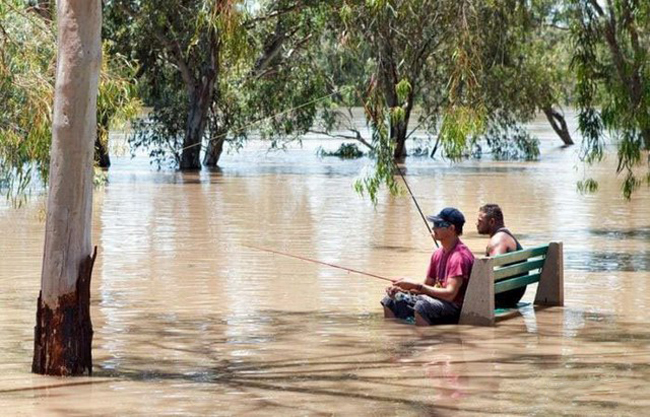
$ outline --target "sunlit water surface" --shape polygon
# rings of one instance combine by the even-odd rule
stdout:
[[[574,185],[584,174],[575,148],[561,148],[542,119],[530,126],[543,140],[540,162],[467,161],[453,165],[441,159],[409,158],[406,178],[427,214],[449,205],[457,206],[469,217],[464,240],[478,256],[487,241],[474,232],[477,207],[490,201],[503,205],[507,224],[527,247],[561,239],[565,246],[565,307],[540,310],[528,305],[515,317],[490,328],[445,326],[422,329],[383,320],[379,303],[386,283],[333,268],[252,249],[247,244],[278,250],[388,277],[423,277],[433,244],[413,203],[406,197],[393,198],[382,192],[376,207],[353,191],[352,184],[366,160],[317,159],[314,150],[320,143],[308,140],[284,153],[268,153],[255,142],[242,153],[223,156],[221,172],[181,173],[153,170],[146,159],[115,158],[106,185],[94,191],[93,241],[100,248],[92,282],[92,313],[94,328],[94,377],[61,379],[31,375],[32,341],[43,245],[43,198],[34,196],[23,209],[0,207],[0,405],[3,415],[392,415],[646,415],[650,402],[650,290],[650,192],[642,188],[629,203],[621,198],[613,154],[590,174],[601,182],[597,195],[579,196]],[[532,301],[534,288],[529,289],[523,301]]]

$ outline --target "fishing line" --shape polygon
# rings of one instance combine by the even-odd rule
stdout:
[[[267,252],[271,253],[285,256],[301,260],[315,263],[328,266],[339,269],[354,273],[371,277],[386,281],[394,282],[398,281],[393,279],[392,279],[369,273],[345,267],[312,259],[287,253],[265,248],[255,246],[246,244],[243,244],[244,247],[250,248]]]
[[[431,237],[432,237],[437,248],[440,247],[435,237],[432,233],[429,223],[423,213],[407,181],[401,170],[393,159],[392,160],[393,164],[395,168],[400,175],[418,211],[421,217],[424,222]]]

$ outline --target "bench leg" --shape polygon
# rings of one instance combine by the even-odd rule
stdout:
[[[535,299],[535,304],[551,306],[564,306],[564,286],[563,247],[562,242],[551,242],[549,246],[539,282]]]
[[[476,259],[473,265],[470,279],[468,284],[460,317],[459,324],[477,325],[484,326],[494,326],[495,322],[494,307],[494,302],[495,298],[494,291],[494,279],[493,268],[491,259]]]

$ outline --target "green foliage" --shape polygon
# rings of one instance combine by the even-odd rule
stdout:
[[[395,143],[391,138],[389,132],[390,127],[389,123],[390,115],[385,103],[383,94],[376,89],[371,89],[368,96],[368,100],[365,107],[367,120],[369,122],[372,133],[373,156],[374,160],[371,166],[366,167],[359,177],[355,182],[354,187],[357,192],[363,196],[367,192],[372,202],[376,206],[378,193],[383,184],[388,189],[391,195],[397,195],[400,190],[398,183],[395,180],[395,163],[393,158]]]
[[[53,23],[27,11],[25,2],[18,0],[1,0],[0,5],[0,106],[0,191],[17,204],[22,203],[34,181],[47,185],[47,180],[52,132],[52,105],[54,96],[56,45]],[[126,121],[138,113],[139,105],[135,97],[136,92],[131,79],[136,69],[123,57],[105,54],[100,79],[98,102],[98,132],[103,141],[107,140],[108,126]]]
[[[156,99],[153,107],[145,117],[134,121],[133,126],[134,134],[128,138],[129,144],[133,154],[138,149],[147,149],[153,162],[157,164],[159,168],[168,164],[176,166],[180,163],[180,155],[179,151],[182,147],[186,124],[186,119],[183,115],[187,113],[187,99],[184,88],[178,79],[173,83],[166,81],[173,77],[167,74],[172,70],[161,69],[160,83],[156,85]]]
[[[484,116],[481,112],[466,106],[450,107],[445,114],[440,132],[441,141],[447,157],[453,160],[457,160],[463,157],[468,152],[471,138],[482,133],[484,128]]]
[[[322,65],[333,72],[331,83],[340,88],[348,88],[357,92],[355,102],[347,96],[336,103],[343,106],[364,105],[370,128],[381,127],[380,132],[373,131],[373,148],[377,155],[393,149],[411,135],[406,130],[413,108],[418,108],[418,130],[424,131],[426,136],[437,136],[436,149],[440,145],[446,157],[456,160],[469,156],[478,139],[484,139],[497,158],[534,159],[539,155],[538,141],[526,134],[521,125],[531,120],[540,109],[557,104],[566,92],[561,87],[566,68],[566,38],[561,31],[547,29],[545,25],[557,11],[552,0],[528,4],[513,0],[497,2],[444,1],[440,2],[418,1],[346,1],[339,15],[341,27],[326,39],[324,54],[329,57]],[[327,126],[333,129],[342,129],[336,118],[346,119],[345,114],[334,107],[325,111]],[[393,159],[378,160],[374,164],[385,173],[392,169]],[[389,178],[378,174],[371,180],[357,183],[357,188],[367,190],[362,184],[375,187],[378,178]],[[385,131],[391,140],[382,140]],[[553,59],[558,65],[547,65]]]
[[[595,193],[598,189],[598,183],[594,179],[590,178],[584,180],[577,183],[577,188],[580,193],[585,194],[590,194]]]
[[[623,173],[622,192],[627,200],[644,182],[650,185],[650,175],[639,177],[636,168],[644,165],[650,174],[650,160],[642,158],[642,153],[650,151],[650,68],[648,64],[648,47],[650,43],[650,18],[647,2],[636,2],[629,0],[620,0],[609,2],[605,5],[583,0],[570,0],[571,30],[574,49],[572,67],[576,77],[576,99],[580,111],[579,125],[583,138],[583,159],[588,164],[599,162],[603,157],[605,145],[605,130],[614,139],[618,149],[618,159],[617,174]]]
[[[125,57],[119,54],[110,54],[108,45],[104,42],[103,51],[102,69],[100,74],[99,91],[97,102],[97,130],[98,140],[108,147],[109,130],[122,128],[125,124],[134,120],[141,114],[142,106],[139,96],[138,85],[135,79],[138,68]]]
[[[356,159],[362,157],[364,154],[358,147],[356,144],[344,143],[335,151],[332,152],[323,150],[321,147],[317,152],[318,156],[323,157],[338,157],[344,159]]]
[[[536,160],[539,156],[539,140],[531,136],[526,129],[508,119],[508,115],[503,115],[497,119],[501,122],[491,124],[485,133],[484,137],[492,152],[494,160],[525,160],[529,161]]]
[[[25,12],[23,2],[15,0],[0,2],[0,85],[0,164],[0,192],[12,199],[15,204],[20,204],[24,199],[26,190],[34,176],[40,174],[43,178],[47,177],[51,131],[51,120],[53,96],[54,56],[54,35],[46,24]]]
[[[481,136],[497,159],[535,159],[539,154],[538,141],[525,132],[523,125],[533,120],[540,111],[549,111],[568,100],[571,80],[568,68],[569,58],[568,35],[558,22],[563,19],[561,6],[555,0],[543,0],[527,4],[514,1],[495,2],[489,7],[484,7],[479,11],[481,24],[477,28],[482,40],[480,53],[483,66],[477,76],[479,87],[475,91],[484,110],[483,116],[485,131]]]

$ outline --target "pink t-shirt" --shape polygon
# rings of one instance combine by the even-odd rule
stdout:
[[[462,305],[469,278],[474,260],[474,256],[470,250],[459,239],[457,243],[453,248],[447,252],[441,247],[433,253],[427,273],[428,277],[441,287],[446,287],[448,278],[462,276],[464,279],[461,287],[453,301],[456,305]]]

